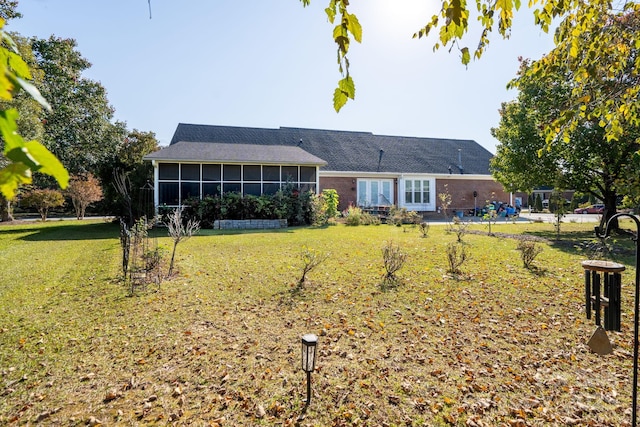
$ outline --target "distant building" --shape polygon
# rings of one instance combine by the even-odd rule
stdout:
[[[451,194],[451,210],[468,210],[484,205],[488,199],[509,202],[510,196],[490,175],[489,164],[492,154],[473,140],[464,140],[375,135],[367,132],[359,132],[288,128],[273,129],[187,124],[180,123],[177,128],[169,146],[144,157],[154,165],[155,205],[178,206],[189,197],[202,197],[228,192],[257,195],[275,193],[285,182],[293,182],[301,191],[312,190],[320,193],[323,189],[334,189],[338,191],[341,211],[351,205],[374,209],[393,205],[421,212],[436,212],[440,204],[437,194],[445,192]]]

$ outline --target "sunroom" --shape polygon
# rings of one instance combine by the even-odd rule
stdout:
[[[145,160],[151,161],[154,167],[155,206],[180,206],[189,198],[201,198],[233,192],[248,195],[274,194],[286,184],[291,184],[300,191],[319,191],[319,170],[326,162],[298,147],[286,146],[267,146],[240,144],[180,142],[145,156]]]

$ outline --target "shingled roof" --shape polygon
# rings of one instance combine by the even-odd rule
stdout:
[[[289,164],[319,166],[327,165],[325,161],[296,146],[239,144],[200,142],[181,141],[145,156],[147,160],[182,161],[226,162],[237,163],[282,164]]]
[[[461,174],[459,158],[464,174],[481,175],[490,175],[489,164],[492,154],[476,142],[472,140],[443,139],[377,135],[367,132],[360,132],[289,128],[283,127],[275,129],[189,124],[180,123],[175,132],[169,148],[182,142],[214,143],[268,146],[287,146],[298,147],[328,163],[320,169],[325,171],[348,172],[414,173],[437,174]]]

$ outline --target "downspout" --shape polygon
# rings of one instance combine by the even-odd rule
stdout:
[[[152,160],[152,164],[154,171],[154,202],[155,214],[158,215],[159,201],[159,166],[156,160]]]

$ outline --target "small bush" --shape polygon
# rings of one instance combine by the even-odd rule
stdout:
[[[397,287],[400,282],[396,275],[396,274],[403,266],[407,258],[407,254],[397,245],[392,242],[388,242],[382,249],[383,258],[385,273],[383,277],[383,281],[381,287],[385,289],[393,288]]]
[[[465,222],[463,221],[456,221],[458,222],[454,222],[454,224],[452,228],[455,233],[457,237],[457,242],[461,243],[463,242],[463,238],[466,234],[467,233],[467,229],[470,225],[470,221]]]
[[[428,237],[429,227],[430,229],[430,224],[427,222],[421,222],[418,226],[418,230],[419,230],[422,237],[424,238]]]
[[[345,224],[349,226],[357,226],[362,224],[362,217],[363,213],[361,209],[357,207],[353,206],[349,206],[349,207],[345,213]]]
[[[461,244],[456,242],[448,243],[446,249],[447,254],[447,258],[449,266],[448,272],[452,274],[460,274],[461,272],[460,267],[467,261],[468,257],[468,253],[465,247]]]
[[[415,211],[409,211],[405,208],[399,208],[393,207],[390,209],[389,216],[386,222],[392,225],[400,226],[403,224],[418,224],[422,221],[422,217]]]
[[[320,253],[305,247],[302,252],[301,256],[302,262],[302,273],[300,278],[297,283],[296,287],[294,288],[294,292],[298,293],[303,290],[306,282],[306,278],[307,274],[313,270],[319,265],[327,259],[329,255]]]
[[[533,262],[537,256],[537,255],[541,253],[543,249],[534,242],[532,241],[519,240],[517,247],[517,250],[520,251],[523,264],[525,268],[531,268]]]

